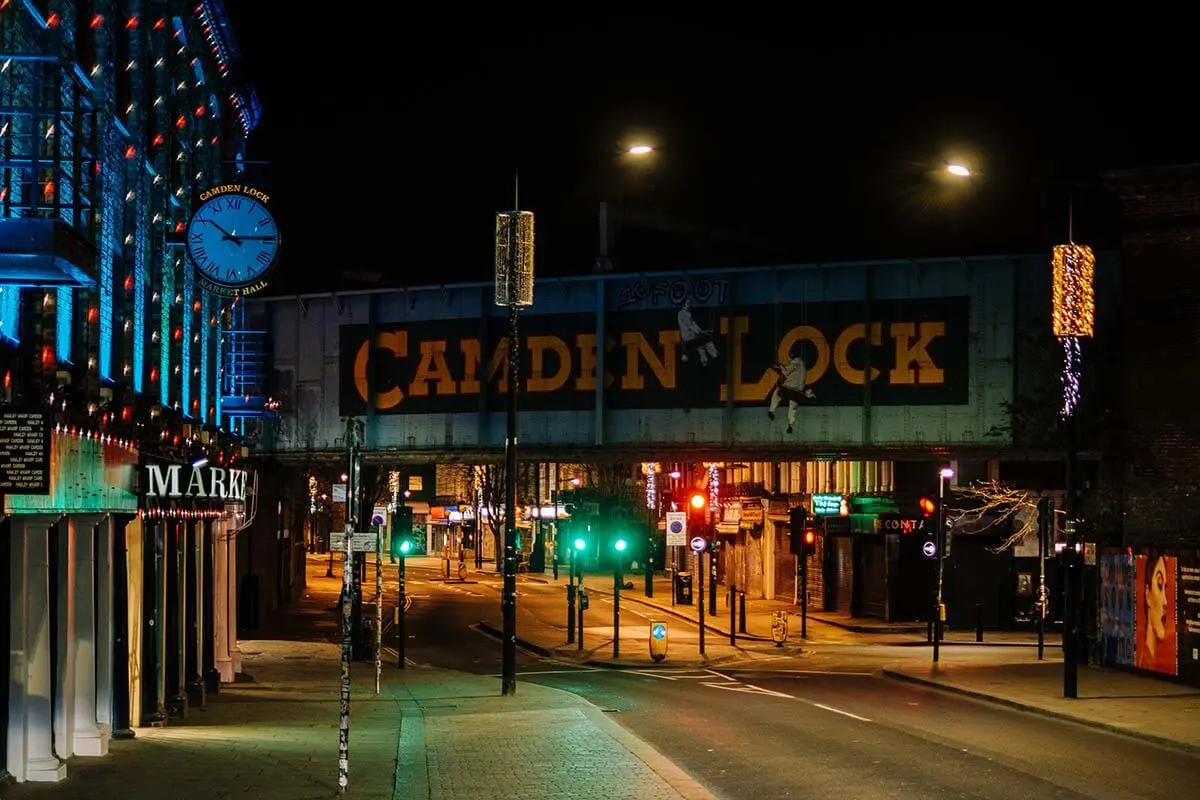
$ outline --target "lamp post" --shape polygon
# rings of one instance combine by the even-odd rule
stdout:
[[[520,357],[518,315],[519,308],[533,304],[534,216],[531,212],[519,210],[519,195],[514,200],[514,210],[499,212],[495,216],[494,303],[507,308],[508,315],[507,404],[507,422],[505,448],[506,485],[505,502],[502,608],[503,628],[502,659],[502,695],[515,694],[517,531],[517,395],[520,383]]]
[[[1091,247],[1073,243],[1073,225],[1069,225],[1069,244],[1054,246],[1052,258],[1052,328],[1064,349],[1062,416],[1066,431],[1065,478],[1066,546],[1062,552],[1064,691],[1064,698],[1077,698],[1077,690],[1080,565],[1078,530],[1078,513],[1076,493],[1078,433],[1076,412],[1080,398],[1081,340],[1094,334],[1094,280],[1095,258]]]
[[[940,469],[939,478],[939,496],[937,517],[938,533],[936,538],[937,546],[937,582],[936,591],[932,661],[936,664],[939,660],[939,648],[945,620],[945,609],[943,599],[943,593],[945,550],[947,535],[945,520],[944,502],[946,481],[954,476],[954,471],[948,467]]]

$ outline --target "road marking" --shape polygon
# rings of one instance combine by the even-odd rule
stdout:
[[[732,691],[747,693],[761,694],[789,699],[795,699],[794,696],[783,693],[765,689],[749,684],[739,684],[735,682],[731,684],[703,683],[704,686]]]
[[[573,669],[551,670],[525,671],[520,671],[519,674],[527,676],[553,675],[556,674],[578,674],[584,672],[595,672],[604,671],[600,668],[594,667],[581,667]]]
[[[852,713],[822,704],[813,702],[811,705],[824,710],[865,722],[871,722],[872,720]]]

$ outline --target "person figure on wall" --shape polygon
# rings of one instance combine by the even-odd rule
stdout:
[[[716,358],[718,353],[712,340],[712,331],[706,331],[701,329],[694,319],[690,309],[690,301],[685,300],[678,313],[677,317],[683,345],[682,350],[682,362],[689,361],[688,351],[693,350],[698,356],[701,366],[707,365],[709,358]]]
[[[792,354],[787,364],[773,366],[772,368],[778,375],[777,381],[771,395],[767,418],[774,421],[776,409],[786,397],[788,403],[788,420],[787,433],[792,433],[800,400],[815,398],[815,394],[806,384],[806,366],[800,355]]]
[[[1178,675],[1175,597],[1176,558],[1153,549],[1146,554],[1139,554],[1136,558],[1138,592],[1135,625],[1138,637],[1135,642],[1135,668],[1170,675]]]

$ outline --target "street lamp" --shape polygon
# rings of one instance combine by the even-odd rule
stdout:
[[[636,156],[652,154],[656,150],[653,146],[646,144],[635,144],[627,149],[628,154]]]
[[[944,502],[946,482],[955,475],[951,468],[945,467],[940,470],[939,477],[939,495],[937,519],[938,532],[936,537],[937,549],[937,579],[932,660],[936,664],[939,660],[939,646],[945,620],[945,609],[943,601],[943,587],[945,552],[945,547],[947,539],[945,519]]]
[[[1078,512],[1076,494],[1078,441],[1077,408],[1080,398],[1081,358],[1081,340],[1094,335],[1094,281],[1095,257],[1091,247],[1073,243],[1073,220],[1069,220],[1069,244],[1054,246],[1052,261],[1052,327],[1064,350],[1062,414],[1067,436],[1065,467],[1065,524],[1066,546],[1062,553],[1064,605],[1063,614],[1064,698],[1077,698],[1079,572]]]
[[[946,167],[946,171],[952,175],[957,177],[968,178],[973,176],[972,170],[963,164],[955,162],[949,162]]]
[[[505,446],[505,462],[506,474],[502,614],[503,621],[502,666],[502,695],[515,694],[517,525],[517,399],[520,381],[520,354],[518,320],[519,307],[533,305],[534,261],[534,216],[532,212],[519,210],[519,198],[514,197],[514,210],[498,212],[495,216],[494,304],[507,308],[508,325],[507,382],[507,422]]]

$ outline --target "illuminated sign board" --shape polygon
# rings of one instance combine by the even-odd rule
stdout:
[[[812,515],[819,516],[840,515],[843,511],[844,496],[840,494],[820,493],[811,494],[811,499]]]
[[[716,408],[727,405],[748,406],[766,404],[779,379],[774,367],[797,354],[807,365],[807,382],[821,405],[861,405],[868,382],[873,406],[969,403],[969,297],[872,301],[870,324],[863,321],[863,304],[855,300],[695,309],[697,324],[711,331],[715,364],[697,358],[683,338],[675,308],[609,312],[603,326],[604,342],[598,345],[596,312],[526,315],[521,319],[522,407],[532,410],[586,410],[594,406],[597,382],[602,380],[609,409]],[[380,414],[478,412],[482,406],[499,408],[507,387],[505,368],[507,349],[506,320],[497,315],[468,326],[462,319],[340,326],[340,413],[344,416],[365,415],[369,403]]]
[[[244,502],[246,497],[247,477],[246,470],[215,467],[147,464],[145,468],[147,479],[144,495],[147,499],[175,499],[186,498],[232,502]]]

